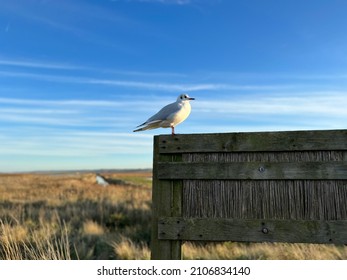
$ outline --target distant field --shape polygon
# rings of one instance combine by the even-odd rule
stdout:
[[[96,183],[96,174],[92,173],[65,172],[48,174],[0,174],[0,259],[144,259],[150,259],[149,245],[150,241],[151,207],[151,172],[106,172],[101,174],[112,184],[106,187],[101,186]],[[183,244],[183,251],[184,259],[347,259],[347,250],[345,246],[302,244],[254,244],[226,242],[228,243],[213,243],[205,245],[188,243]]]
[[[0,236],[1,240],[0,259],[113,259],[134,258],[145,259],[149,258],[148,244],[150,237],[150,216],[151,186],[150,173],[108,173],[103,175],[107,178],[122,184],[114,184],[104,187],[96,184],[96,176],[92,173],[67,173],[46,175],[34,174],[0,175]]]

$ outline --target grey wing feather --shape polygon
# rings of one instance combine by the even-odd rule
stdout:
[[[157,128],[156,125],[156,124],[162,122],[159,120],[155,121],[153,121],[149,123],[146,122],[136,127],[139,129],[135,129],[134,132],[146,130]]]
[[[144,124],[160,120],[160,121],[165,120],[171,115],[177,112],[180,108],[177,104],[176,102],[167,105],[164,107],[158,112],[147,120]]]

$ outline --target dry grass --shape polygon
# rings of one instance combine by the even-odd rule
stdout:
[[[106,188],[95,184],[95,174],[55,174],[51,175],[23,174],[21,175],[0,175],[0,259],[116,259],[120,258],[114,248],[115,239],[122,243],[127,238],[132,245],[143,244],[148,247],[150,234],[150,210],[151,190],[150,183],[144,184],[111,185]],[[119,180],[117,176],[124,177],[131,182],[131,176],[127,174],[104,174],[111,179]],[[136,182],[148,177],[151,173],[140,173],[135,175]]]
[[[40,224],[35,230],[29,229],[24,225],[17,224],[12,226],[8,223],[3,223],[1,220],[0,227],[1,239],[0,237],[1,246],[0,246],[2,255],[1,259],[10,260],[21,260],[25,259],[38,260],[69,260],[71,255],[67,229],[65,225],[61,225],[57,228],[49,224]]]
[[[127,238],[121,238],[123,239],[119,242],[114,242],[111,244],[116,254],[120,259],[127,260],[141,260],[150,259],[150,251],[146,243],[135,243]]]
[[[51,174],[42,175],[36,174],[0,175],[0,259],[38,259],[42,260],[71,259],[150,259],[149,245],[150,239],[151,173],[107,173],[103,175],[114,183],[106,188],[95,184],[95,174],[81,173]],[[321,259],[347,259],[347,247],[343,246],[308,244],[232,243],[234,242],[200,244],[186,242],[183,246],[183,259]]]
[[[308,244],[265,243],[238,243],[234,242],[214,243],[202,246],[187,242],[183,246],[183,254],[184,259],[224,259],[247,260],[328,260],[347,259],[347,247],[343,246],[328,245]]]
[[[87,236],[100,236],[104,234],[105,234],[105,230],[103,226],[99,225],[98,223],[91,220],[88,220],[83,223],[83,234]]]

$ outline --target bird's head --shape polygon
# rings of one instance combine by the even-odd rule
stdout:
[[[177,99],[178,102],[182,101],[186,101],[195,100],[195,98],[189,97],[188,94],[180,94]]]

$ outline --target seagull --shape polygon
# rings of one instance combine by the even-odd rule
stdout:
[[[140,131],[153,129],[161,127],[166,128],[171,127],[172,131],[172,135],[176,134],[174,130],[175,126],[184,121],[189,115],[191,111],[191,106],[189,100],[195,100],[195,98],[190,97],[186,94],[180,94],[175,102],[167,105],[161,109],[161,110],[151,117],[145,122],[138,126],[133,132],[137,132]]]

